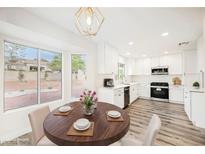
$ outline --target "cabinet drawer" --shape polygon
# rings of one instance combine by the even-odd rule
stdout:
[[[120,94],[124,93],[124,88],[122,88],[114,90],[114,94],[119,94],[122,93]]]

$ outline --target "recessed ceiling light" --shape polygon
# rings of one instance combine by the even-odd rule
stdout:
[[[168,54],[168,51],[164,51],[164,54]]]
[[[128,44],[130,45],[130,46],[134,44],[131,40]]]
[[[129,56],[130,54],[130,52],[126,52],[126,55]]]
[[[167,32],[165,32],[160,35],[162,36],[165,37],[163,36],[168,36],[169,33]]]
[[[146,57],[147,55],[146,54],[142,54],[142,57]]]

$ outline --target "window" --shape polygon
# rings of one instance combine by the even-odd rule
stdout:
[[[61,54],[54,52],[41,50],[39,49],[21,45],[5,41],[4,44],[4,87],[4,109],[5,111],[32,105],[56,100],[62,98],[61,93],[61,66],[62,62],[61,61],[62,57]],[[40,74],[38,78],[38,68],[40,68]],[[41,57],[40,62],[40,67],[39,64],[39,56]],[[40,87],[38,87],[38,80],[40,83]],[[40,102],[37,101],[40,100]]]
[[[119,63],[118,64],[118,80],[122,82],[125,76],[125,64]]]
[[[62,79],[61,74],[62,62],[61,57],[62,57],[60,53],[50,52],[51,51],[40,50],[40,69],[41,73],[40,90],[40,102],[43,103],[52,101],[57,100],[62,98],[61,85],[61,81]]]
[[[87,55],[79,54],[73,54],[71,55],[72,75],[72,80],[71,93],[72,97],[77,98],[79,98],[82,93],[84,90],[86,86],[87,76],[86,71]]]

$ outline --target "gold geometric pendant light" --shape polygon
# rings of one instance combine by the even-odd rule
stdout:
[[[76,20],[75,24],[78,30],[82,35],[89,36],[95,36],[98,32],[104,20],[104,18],[99,9],[91,7],[82,7],[75,13],[75,18]]]

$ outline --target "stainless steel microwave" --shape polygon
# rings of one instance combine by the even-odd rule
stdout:
[[[168,69],[168,67],[167,66],[164,66],[160,67],[155,67],[151,68],[151,74],[154,75],[168,75],[169,74]]]

